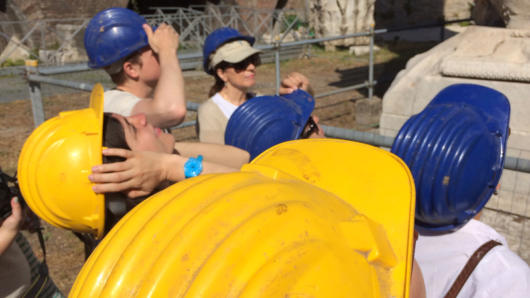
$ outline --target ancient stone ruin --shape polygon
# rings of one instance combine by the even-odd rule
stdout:
[[[309,21],[315,32],[315,37],[324,37],[345,35],[355,33],[364,32],[368,32],[374,24],[374,6],[375,0],[314,0],[309,3],[310,16]],[[369,44],[369,37],[360,37],[358,38],[351,38],[325,42],[326,50],[334,50],[336,46],[352,47],[353,46],[365,46]]]
[[[114,6],[123,7],[127,6],[128,0],[89,1],[79,0],[55,0],[51,1],[27,0],[5,1],[5,7],[0,13],[0,49],[3,49],[3,53],[0,57],[13,60],[32,58],[36,58],[56,64],[66,62],[87,60],[83,48],[82,38],[83,34],[79,30],[83,24],[83,20],[92,16],[99,11],[105,8]]]

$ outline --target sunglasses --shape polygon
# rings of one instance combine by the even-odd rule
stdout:
[[[261,60],[259,54],[254,54],[241,61],[237,63],[227,63],[227,67],[232,67],[234,68],[236,72],[240,72],[246,70],[250,64],[252,64],[256,67],[257,67],[261,64]]]
[[[300,139],[304,139],[308,138],[314,133],[318,133],[318,129],[319,129],[317,124],[314,120],[312,116],[311,115],[305,125],[301,135],[300,134]]]

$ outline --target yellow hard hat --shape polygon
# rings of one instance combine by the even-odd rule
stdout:
[[[273,147],[272,155],[278,156],[290,151],[294,153],[294,163],[301,162],[304,150],[314,145],[328,152],[346,152],[350,155],[365,154],[363,163],[344,163],[352,167],[349,176],[338,176],[345,171],[327,171],[331,168],[302,164],[311,179],[330,175],[343,183],[351,180],[368,167],[371,159],[378,166],[389,166],[390,172],[362,178],[370,183],[364,185],[353,183],[357,190],[342,194],[353,197],[345,198],[296,175],[264,160],[268,152],[236,173],[203,175],[180,182],[150,197],[127,214],[107,235],[92,254],[78,276],[69,297],[312,297],[407,297],[410,278],[414,196],[413,183],[407,168],[390,153],[365,145],[335,140],[323,143],[312,140],[304,140],[301,147],[291,148],[289,142]],[[371,199],[372,208],[363,208],[374,212],[379,204],[386,216],[394,217],[397,227],[389,230],[388,221],[380,222],[381,217],[361,212],[353,203]],[[383,205],[395,200],[403,204],[408,208],[398,208],[392,213]],[[393,179],[408,182],[390,192],[394,184],[385,184]],[[324,160],[312,160],[310,153],[305,161],[311,163]],[[389,235],[396,231],[403,232],[400,237]],[[393,243],[398,237],[404,240]],[[372,189],[373,185],[383,190]]]
[[[57,116],[46,121],[34,130],[25,143],[20,154],[18,165],[18,174],[19,184],[22,195],[29,206],[37,215],[49,223],[55,226],[79,232],[90,233],[99,238],[103,235],[104,227],[104,196],[93,192],[91,183],[88,179],[92,166],[102,163],[103,87],[97,83],[91,94],[89,108],[61,113]]]
[[[333,193],[351,205],[361,213],[382,225],[397,257],[398,262],[392,271],[392,297],[403,297],[409,290],[409,279],[412,267],[415,202],[415,190],[413,178],[407,165],[397,156],[382,149],[365,144],[343,140],[324,138],[322,139],[290,141],[271,148],[254,159],[252,163],[243,167],[243,171],[258,168],[262,171],[268,171],[272,175],[286,174]],[[404,283],[400,282],[404,278],[408,280]]]

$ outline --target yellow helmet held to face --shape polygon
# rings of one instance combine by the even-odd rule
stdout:
[[[267,150],[237,173],[202,175],[177,183],[147,199],[127,214],[107,235],[92,254],[78,276],[70,293],[71,297],[408,297],[411,270],[415,193],[411,175],[404,163],[389,152],[371,146],[347,141],[327,139],[323,140],[309,139],[284,143]]]
[[[55,226],[85,233],[90,233],[99,238],[103,235],[104,227],[104,195],[93,193],[92,184],[88,179],[92,166],[102,163],[103,91],[102,85],[97,84],[92,91],[89,108],[80,110],[63,112],[57,116],[46,121],[34,130],[25,143],[20,154],[18,165],[18,177],[21,193],[30,208],[40,217],[49,223]]]

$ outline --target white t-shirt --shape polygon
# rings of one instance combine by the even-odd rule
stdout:
[[[457,297],[530,297],[530,270],[528,264],[508,248],[506,240],[492,228],[485,224],[476,220],[472,220],[459,230],[449,234],[438,236],[424,236],[420,235],[416,243],[415,258],[420,266],[425,282],[427,297],[442,297],[446,294],[473,253],[483,244],[491,240],[495,240],[503,244],[491,249],[478,264]]]
[[[226,100],[222,97],[220,93],[216,93],[211,99],[220,109],[226,117],[228,120],[230,117],[237,108],[239,106],[237,106]]]
[[[131,115],[132,111],[134,107],[141,99],[132,94],[131,93],[115,89],[104,92],[104,112],[114,113],[122,115],[126,117]]]

